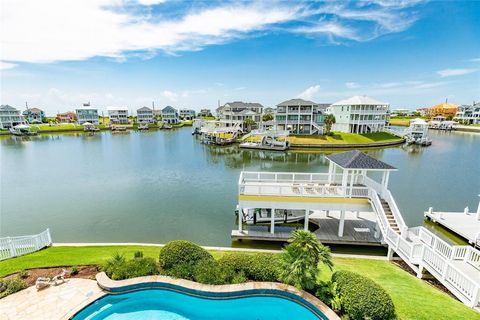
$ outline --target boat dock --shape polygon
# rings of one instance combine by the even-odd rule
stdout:
[[[454,233],[466,239],[471,244],[480,248],[480,202],[476,212],[469,212],[467,207],[463,212],[435,212],[431,207],[427,212],[423,213],[425,217],[440,225]]]
[[[258,143],[247,142],[239,144],[239,147],[245,149],[252,149],[272,151],[284,151],[288,149],[288,146],[276,146],[270,145],[270,146],[258,144]]]
[[[376,221],[375,214],[371,212],[345,212],[345,221],[343,229],[343,235],[339,236],[341,211],[315,211],[309,216],[310,228],[316,228],[313,232],[322,243],[327,244],[334,244],[364,246],[384,246],[381,241],[380,235],[376,228]],[[233,240],[264,240],[271,241],[286,242],[292,233],[296,228],[292,227],[275,226],[275,233],[271,234],[269,225],[249,225],[241,232],[237,230],[232,230],[231,236]]]

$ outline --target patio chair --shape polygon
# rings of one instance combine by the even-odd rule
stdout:
[[[300,184],[294,183],[292,187],[292,191],[297,194],[300,194]]]
[[[35,286],[37,290],[41,290],[42,289],[50,286],[51,285],[51,281],[50,278],[43,277],[39,277],[36,279]]]
[[[65,282],[65,277],[67,273],[68,272],[64,269],[61,270],[63,271],[59,274],[53,277],[51,281],[55,286],[61,284]]]
[[[304,188],[306,192],[310,194],[314,194],[314,184],[309,184],[311,183],[307,184],[306,185]]]

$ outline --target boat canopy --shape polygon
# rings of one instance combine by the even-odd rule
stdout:
[[[83,126],[92,126],[93,124],[89,122],[85,122],[84,124],[83,122]]]
[[[21,124],[14,126],[14,129],[23,130],[32,128],[28,125],[24,124]]]

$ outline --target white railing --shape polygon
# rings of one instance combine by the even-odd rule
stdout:
[[[0,238],[0,260],[3,260],[19,256],[30,253],[51,245],[52,243],[51,237],[49,229],[47,229],[39,234],[35,235],[14,237],[10,237]]]
[[[255,182],[296,183],[329,183],[329,173],[301,173],[297,172],[293,173],[287,172],[241,172],[239,180],[239,185],[248,182]],[[341,182],[342,178],[342,174],[331,175],[332,182]]]

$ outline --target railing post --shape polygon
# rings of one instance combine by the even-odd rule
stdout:
[[[48,238],[48,245],[51,245],[52,244],[52,240],[49,228],[46,229],[46,230]]]
[[[16,257],[17,255],[16,249],[12,240],[11,237],[8,237],[8,243],[11,257]]]

